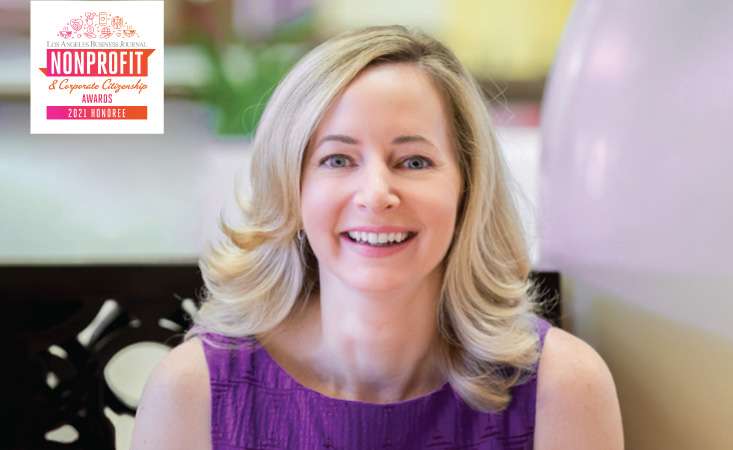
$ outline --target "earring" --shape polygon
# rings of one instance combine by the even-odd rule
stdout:
[[[309,261],[308,254],[310,253],[309,248],[307,241],[307,237],[303,229],[299,229],[296,234],[296,243],[301,263],[306,270],[312,270],[311,264]]]

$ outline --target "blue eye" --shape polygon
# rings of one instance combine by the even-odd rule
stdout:
[[[319,165],[325,165],[331,168],[339,168],[348,167],[349,162],[349,158],[347,156],[339,154],[330,155],[322,159],[319,163]]]
[[[345,168],[352,167],[351,158],[342,154],[334,154],[323,158],[319,162],[319,166],[325,166],[329,168]],[[421,156],[412,156],[405,159],[401,162],[401,166],[410,170],[422,170],[433,166],[432,160]]]
[[[424,157],[420,156],[413,156],[403,160],[403,165],[407,168],[413,170],[418,170],[427,168],[432,166],[432,162],[428,159]]]

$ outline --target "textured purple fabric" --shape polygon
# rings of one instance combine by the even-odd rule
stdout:
[[[410,449],[531,450],[533,446],[536,394],[536,372],[529,381],[513,388],[511,405],[500,414],[484,413],[472,409],[446,384],[439,390],[415,399],[389,404],[376,404],[330,398],[301,385],[274,361],[264,348],[251,339],[234,339],[208,333],[203,340],[210,376],[211,398],[211,434],[213,450],[281,450],[320,449],[345,450]],[[551,324],[539,318],[537,325],[541,347]],[[237,344],[236,348],[223,348],[232,344]]]

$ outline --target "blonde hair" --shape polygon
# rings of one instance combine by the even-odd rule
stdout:
[[[505,409],[511,400],[510,388],[527,380],[535,372],[538,359],[536,314],[539,310],[530,280],[528,253],[508,183],[505,165],[497,145],[486,103],[477,83],[447,47],[423,33],[400,26],[369,27],[332,38],[309,52],[278,85],[265,109],[254,137],[251,167],[251,196],[248,201],[236,196],[246,223],[234,227],[221,216],[220,225],[226,238],[207,247],[199,262],[206,289],[204,298],[186,338],[208,331],[237,338],[267,333],[301,308],[318,287],[318,266],[312,250],[297,237],[302,226],[300,207],[301,164],[310,138],[330,104],[361,71],[376,64],[405,62],[415,64],[430,76],[448,103],[464,188],[453,240],[444,261],[445,269],[440,298],[436,303],[442,367],[454,391],[475,409],[496,412]]]

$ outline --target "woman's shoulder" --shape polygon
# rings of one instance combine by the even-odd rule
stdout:
[[[210,395],[208,371],[202,341],[195,336],[172,349],[154,369],[147,382],[136,414],[132,445],[134,450],[149,449],[203,449],[211,447],[210,434]]]
[[[623,450],[623,435],[619,403],[612,375],[604,360],[593,347],[581,339],[559,328],[553,327],[547,331],[539,365],[538,374],[535,440],[535,450],[562,448],[569,450],[591,448],[602,448],[612,450]]]
[[[545,391],[537,393],[551,393],[546,389],[559,384],[573,384],[568,381],[579,376],[583,379],[575,381],[613,381],[608,367],[603,359],[594,348],[583,340],[560,328],[552,326],[547,331],[544,339],[544,343],[540,358],[538,376],[538,389],[545,388]]]
[[[173,348],[161,363],[161,369],[174,373],[188,382],[195,382],[208,381],[208,371],[202,339],[198,336],[194,336]]]
[[[165,382],[169,385],[179,389],[184,389],[188,391],[201,391],[208,394],[208,368],[206,360],[203,342],[200,338],[196,336],[185,341],[172,349],[160,362],[151,375],[149,382],[159,381]]]

